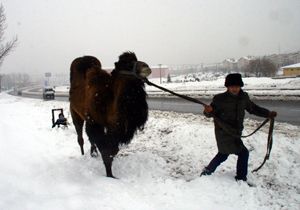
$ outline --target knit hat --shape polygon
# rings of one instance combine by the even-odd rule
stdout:
[[[244,85],[243,81],[242,80],[241,74],[237,73],[232,73],[234,74],[228,74],[226,77],[225,81],[225,85],[226,87],[233,86],[238,86],[243,87]]]

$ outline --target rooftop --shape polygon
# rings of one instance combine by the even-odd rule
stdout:
[[[287,66],[283,66],[282,69],[289,68],[300,68],[300,63],[296,63],[296,64],[289,65]]]

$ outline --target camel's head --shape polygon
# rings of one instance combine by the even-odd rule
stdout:
[[[118,73],[126,75],[132,75],[137,77],[143,79],[150,75],[151,74],[151,70],[149,66],[145,62],[139,61],[138,61],[136,56],[135,53],[131,52],[126,52],[119,56],[119,61],[115,63],[115,73]]]

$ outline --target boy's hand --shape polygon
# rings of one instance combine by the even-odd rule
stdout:
[[[204,112],[209,113],[211,113],[213,110],[212,106],[208,105],[205,105]]]
[[[269,113],[269,118],[275,118],[277,116],[277,112],[273,111],[272,111],[270,112]]]

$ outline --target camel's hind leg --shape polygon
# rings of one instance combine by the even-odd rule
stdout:
[[[82,120],[78,114],[73,110],[71,108],[71,114],[74,126],[75,126],[76,131],[78,140],[78,144],[79,144],[81,150],[81,154],[84,155],[84,150],[83,146],[84,144],[84,140],[82,135],[84,120]]]
[[[98,157],[98,153],[97,148],[95,144],[92,144],[91,147],[90,153],[91,157]]]

